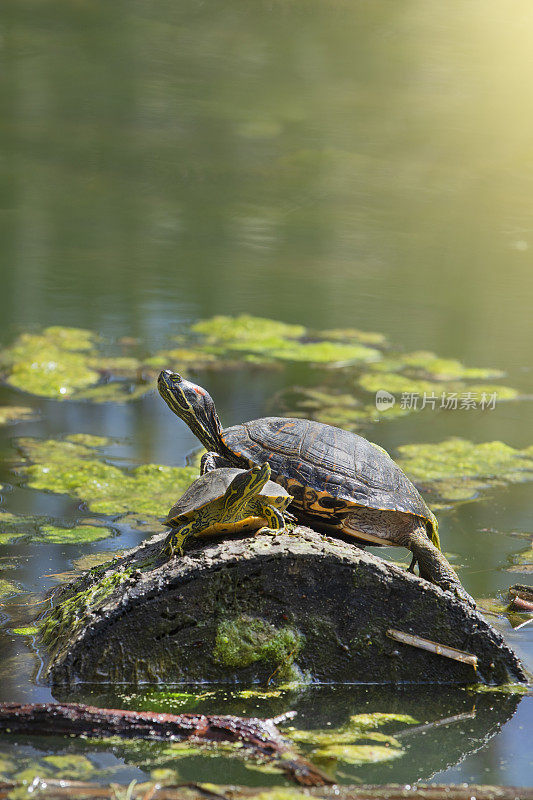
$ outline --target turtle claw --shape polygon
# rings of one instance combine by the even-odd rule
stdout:
[[[254,538],[261,534],[266,534],[274,536],[274,537],[284,532],[286,532],[286,528],[281,528],[275,529],[265,526],[258,529],[254,534]]]

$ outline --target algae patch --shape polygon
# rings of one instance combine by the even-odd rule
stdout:
[[[33,394],[48,397],[70,397],[77,390],[96,383],[99,379],[99,373],[90,366],[90,355],[95,346],[96,336],[91,331],[72,328],[49,327],[39,334],[22,333],[15,342],[3,352],[1,363],[7,383],[14,387]]]
[[[284,731],[285,735],[296,743],[311,748],[310,757],[330,767],[338,762],[353,766],[359,766],[399,758],[405,753],[395,736],[375,730],[384,726],[396,728],[418,723],[411,715],[378,712],[373,714],[361,714],[351,716],[348,722],[337,729],[325,730],[301,730],[290,728]]]
[[[329,365],[367,363],[379,360],[382,356],[379,350],[369,345],[370,339],[373,344],[381,343],[380,334],[368,334],[365,341],[364,333],[353,330],[349,332],[338,332],[314,333],[302,326],[244,314],[236,317],[218,316],[194,323],[187,334],[175,338],[179,347],[173,350],[162,351],[146,361],[149,366],[171,366],[178,368],[183,365],[200,367],[219,366],[224,363],[238,365],[244,363],[250,363],[266,366],[277,363],[294,362]]]
[[[304,643],[304,636],[294,629],[288,626],[277,628],[265,620],[243,614],[231,619],[223,619],[217,626],[213,656],[215,662],[229,668],[243,668],[261,660],[266,661],[277,667],[289,669],[297,657]]]
[[[52,525],[43,525],[40,530],[37,540],[54,544],[83,544],[105,539],[112,535],[113,531],[107,527],[87,525],[79,525],[72,528],[65,528]]]
[[[437,444],[415,444],[405,445],[398,448],[398,463],[416,484],[430,490],[439,498],[445,501],[457,501],[473,499],[483,490],[509,483],[527,482],[533,480],[533,446],[520,450],[498,441],[477,444],[467,440],[454,437]]]
[[[45,329],[38,333],[23,333],[8,347],[4,349],[0,358],[0,369],[7,384],[25,392],[38,396],[59,399],[88,399],[98,402],[120,402],[145,393],[151,387],[142,381],[140,360],[132,357],[106,357],[102,350],[103,343],[94,332],[84,329],[54,326]],[[107,382],[111,376],[121,378],[123,382],[115,381]]]
[[[24,473],[31,488],[70,496],[84,501],[91,511],[110,515],[119,515],[131,512],[144,516],[163,516],[180,495],[197,476],[197,470],[191,467],[172,467],[155,464],[145,464],[127,471],[107,463],[99,450],[111,441],[102,438],[73,435],[60,440],[21,439],[18,444],[26,458]]]

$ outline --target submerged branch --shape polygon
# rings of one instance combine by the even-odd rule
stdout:
[[[138,738],[151,740],[188,741],[192,743],[237,743],[248,749],[253,756],[270,760],[297,783],[308,786],[318,786],[333,783],[330,779],[310,763],[299,756],[282,736],[272,720],[186,713],[179,715],[160,713],[97,708],[80,704],[34,704],[0,703],[0,731],[13,734],[86,736],[92,738],[104,738],[116,736],[126,739]]]

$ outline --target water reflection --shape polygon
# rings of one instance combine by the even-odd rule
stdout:
[[[6,343],[18,330],[58,323],[87,327],[112,337],[135,336],[152,351],[177,331],[178,323],[221,313],[251,312],[321,328],[353,326],[383,332],[405,349],[431,349],[469,363],[507,368],[511,385],[533,394],[531,365],[533,124],[530,59],[533,9],[527,0],[516,0],[513,16],[498,0],[473,0],[467,5],[407,2],[397,6],[382,1],[257,3],[150,0],[70,3],[63,0],[3,0],[0,10],[0,176],[0,340]],[[28,491],[12,468],[17,436],[55,437],[79,431],[120,438],[120,447],[107,453],[110,459],[181,464],[196,442],[189,431],[172,420],[154,395],[127,406],[23,400],[40,411],[40,419],[0,431],[2,508],[72,522],[87,513],[69,498]],[[467,588],[478,596],[502,592],[517,576],[504,570],[523,544],[512,533],[531,533],[530,487],[515,485],[441,515],[441,534]],[[438,441],[455,434],[476,441],[500,439],[520,449],[532,443],[532,406],[507,406],[487,415],[430,413],[368,428],[367,435],[392,451],[404,442]],[[302,378],[298,370],[276,375],[251,371],[210,377],[208,385],[226,425],[263,415],[272,395]],[[124,530],[117,541],[80,548],[25,542],[0,548],[16,567],[8,575],[27,591],[40,592],[53,583],[47,576],[67,570],[82,552],[135,545],[141,536]],[[8,699],[46,699],[50,693],[33,682],[36,665],[27,640],[11,633],[12,625],[26,622],[12,602],[0,609],[1,692]],[[480,779],[503,780],[496,741],[519,761],[526,748],[519,726],[531,722],[531,703],[525,699],[514,719],[479,757],[468,756],[465,767]],[[501,621],[506,637],[531,664],[531,627],[514,633]],[[1,388],[0,401],[20,404],[21,394]],[[457,757],[452,736],[442,744],[442,770],[447,747]],[[471,774],[458,769],[445,779]]]

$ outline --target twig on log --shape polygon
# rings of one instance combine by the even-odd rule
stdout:
[[[334,782],[312,764],[299,756],[282,736],[272,720],[186,713],[180,715],[99,708],[80,704],[34,704],[0,703],[0,731],[30,735],[62,735],[101,738],[116,736],[126,739],[140,738],[152,740],[189,741],[196,743],[215,743],[220,742],[239,743],[250,750],[252,755],[270,760],[300,785],[315,786],[330,784]]]
[[[441,644],[418,636],[393,629],[387,629],[387,636],[399,642],[423,649],[434,653],[472,666],[476,671],[477,667],[477,657],[464,651]]]

